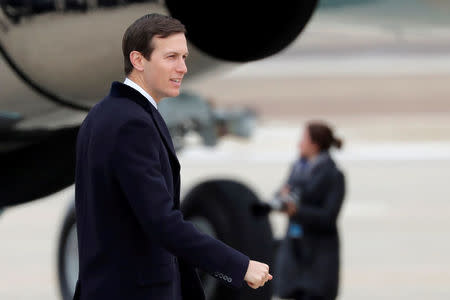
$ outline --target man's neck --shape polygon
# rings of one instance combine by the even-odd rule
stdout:
[[[160,99],[146,86],[145,82],[142,77],[134,73],[130,73],[127,77],[128,78],[138,85],[152,97],[156,103],[159,103]]]

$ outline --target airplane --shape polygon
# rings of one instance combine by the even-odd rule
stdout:
[[[168,14],[180,20],[186,27],[190,53],[185,89],[197,78],[247,62],[264,59],[282,51],[299,36],[316,8],[317,0],[291,1],[282,4],[244,1],[236,2],[192,1],[98,0],[2,0],[0,4],[0,160],[1,172],[0,209],[26,203],[50,195],[74,184],[75,144],[78,129],[87,111],[106,94],[112,81],[123,78],[121,46],[121,38],[127,26],[140,16],[153,12]],[[185,216],[199,227],[251,256],[268,262],[272,262],[272,232],[267,218],[252,219],[247,211],[250,204],[259,200],[250,188],[236,180],[211,179],[193,186],[182,202]],[[182,139],[188,129],[186,123],[196,124],[193,129],[203,134],[205,144],[215,144],[221,131],[245,136],[249,134],[247,126],[254,116],[246,111],[225,113],[215,110],[203,98],[185,93],[165,107],[161,107],[178,149],[182,149]],[[71,299],[77,274],[76,223],[74,209],[70,206],[62,226],[58,258],[59,279],[62,299]],[[271,299],[270,284],[252,295],[247,291],[234,291],[219,285],[212,278],[202,275],[209,299]],[[223,229],[238,225],[230,236]],[[244,212],[237,217],[232,213],[238,210]],[[260,234],[253,234],[257,228]]]
[[[122,78],[120,45],[121,37],[127,25],[140,16],[149,12],[161,12],[178,18],[187,26],[190,55],[188,66],[189,71],[185,89],[189,89],[191,83],[246,63],[274,56],[294,43],[310,20],[321,14],[333,19],[336,24],[345,19],[351,24],[387,28],[399,39],[387,45],[391,52],[399,51],[403,44],[397,41],[412,43],[416,51],[422,51],[422,44],[414,45],[415,39],[407,32],[412,24],[423,28],[446,24],[450,6],[447,1],[431,0],[349,0],[291,1],[283,3],[259,3],[256,7],[250,3],[223,3],[176,1],[54,0],[0,1],[0,158],[1,174],[0,207],[4,208],[29,202],[54,193],[74,183],[74,145],[79,125],[89,108],[107,93],[111,81]],[[268,218],[255,218],[248,213],[248,206],[260,200],[257,191],[240,179],[209,178],[190,187],[182,200],[184,215],[204,231],[219,238],[251,256],[270,263],[273,257],[273,233]],[[239,124],[251,123],[253,116],[248,112],[222,115],[200,96],[184,93],[179,98],[162,101],[161,106],[179,152],[184,149],[183,139],[188,130],[195,130],[201,135],[205,144],[215,145],[220,137],[218,128],[226,124],[224,131],[241,136],[250,135],[243,126],[232,127],[231,122],[237,119]],[[62,298],[69,299],[77,276],[76,221],[73,207],[69,207],[61,229],[58,257],[58,274]],[[201,275],[209,299],[271,299],[271,284],[254,293],[245,290],[233,291],[219,285],[213,278]],[[374,51],[370,44],[348,42],[344,41],[321,41],[302,47],[299,55],[317,55],[323,53],[344,53]],[[173,106],[182,111],[181,117],[173,113]]]

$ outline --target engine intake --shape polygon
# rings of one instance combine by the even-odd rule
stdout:
[[[236,62],[246,62],[265,58],[277,53],[286,47],[298,37],[310,18],[317,4],[317,0],[272,2],[270,5],[263,1],[237,1],[235,6],[229,1],[183,1],[167,0],[166,4],[172,16],[180,20],[187,28],[187,36],[191,43],[207,54],[219,59]]]

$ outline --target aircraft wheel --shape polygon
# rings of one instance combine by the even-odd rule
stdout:
[[[58,268],[58,275],[60,291],[63,300],[71,300],[75,291],[75,287],[78,276],[78,272],[79,268],[78,263],[78,249],[76,227],[75,210],[75,206],[71,205],[64,219],[63,225],[60,233],[60,237],[58,245],[58,260],[57,264]]]
[[[273,269],[274,245],[272,231],[267,217],[254,217],[250,211],[250,205],[259,201],[256,195],[247,187],[239,183],[227,180],[218,180],[202,183],[189,192],[182,202],[182,210],[186,219],[192,221],[199,229],[212,236],[219,239],[250,257],[250,259],[268,263]],[[208,300],[238,299],[243,300],[270,300],[272,295],[272,283],[266,283],[264,287],[256,290],[251,289],[244,282],[244,289],[234,290],[224,285],[220,284],[218,280],[198,270]]]

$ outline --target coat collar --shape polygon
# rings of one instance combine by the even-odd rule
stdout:
[[[121,98],[125,98],[130,100],[136,103],[145,109],[152,117],[167,149],[172,156],[173,160],[179,169],[180,166],[172,141],[169,131],[162,117],[153,105],[149,102],[147,98],[138,91],[131,87],[120,82],[115,81],[112,84],[110,92],[111,97]]]
[[[335,168],[336,166],[328,151],[323,151],[317,156],[313,160],[309,161],[301,158],[295,163],[293,172],[296,172],[296,176],[300,178],[307,178],[319,171],[328,168]]]
[[[126,98],[131,100],[138,104],[146,110],[150,112],[151,112],[151,106],[148,100],[138,91],[131,87],[120,82],[114,81],[111,86],[110,95],[111,97],[120,98]]]

